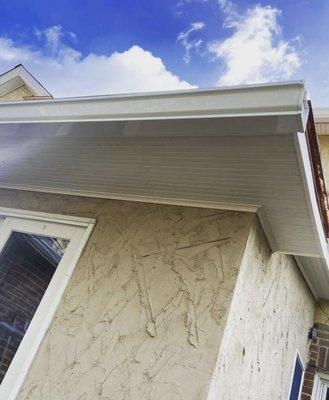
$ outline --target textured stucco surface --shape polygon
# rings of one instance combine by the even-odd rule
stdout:
[[[321,300],[318,300],[315,313],[314,320],[315,323],[329,324],[329,301],[327,300],[319,299]]]
[[[256,220],[251,231],[232,302],[227,324],[222,342],[216,369],[208,400],[273,400],[288,399],[291,379],[296,352],[298,349],[304,363],[307,359],[308,349],[308,330],[312,326],[315,306],[314,300],[296,264],[291,256],[281,255],[271,255],[267,242],[261,229]]]
[[[122,400],[126,399],[171,400],[206,399],[210,381],[214,369],[230,303],[253,218],[252,214],[213,210],[166,206],[4,190],[0,190],[0,206],[12,207],[97,218],[97,224],[78,264],[51,326],[40,348],[18,398],[20,400]]]
[[[9,101],[22,100],[27,96],[31,96],[34,94],[24,85],[22,85],[22,86],[2,96],[0,96],[0,101]]]

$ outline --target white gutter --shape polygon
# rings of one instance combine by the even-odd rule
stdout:
[[[307,113],[307,106],[305,102],[305,90],[303,81],[265,85],[251,85],[214,89],[134,94],[125,95],[103,96],[12,102],[0,103],[0,123],[80,122],[87,121],[118,121],[163,119],[210,118],[250,117],[259,116],[285,116],[298,119],[297,124],[302,130]]]

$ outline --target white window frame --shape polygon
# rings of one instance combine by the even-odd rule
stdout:
[[[305,372],[305,366],[303,362],[302,358],[299,351],[297,350],[295,353],[293,360],[292,370],[290,378],[290,388],[288,396],[288,400],[290,399],[292,387],[293,380],[295,369],[296,362],[297,358],[299,359],[303,370],[302,373],[301,379],[301,383],[299,389],[298,399],[300,399],[302,391],[303,384]]]
[[[328,388],[329,390],[329,376],[321,373],[317,373],[314,378],[314,382],[312,394],[312,400],[326,400],[326,393]]]
[[[79,258],[95,224],[95,220],[87,218],[83,218],[5,208],[0,208],[0,219],[2,219],[0,226],[0,252],[1,252],[12,231],[53,236],[70,240],[67,248],[55,272],[28,328],[5,376],[0,386],[0,399],[15,400],[24,381],[35,356],[54,315]]]

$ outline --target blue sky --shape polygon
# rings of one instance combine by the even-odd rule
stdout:
[[[273,0],[256,2],[244,0],[126,0],[117,1],[105,0],[81,1],[69,0],[64,1],[16,0],[6,1],[0,0],[0,72],[21,62],[57,97],[68,96],[205,87],[295,79],[305,79],[314,106],[329,106],[329,30],[326,25],[329,18],[329,2],[325,0]]]

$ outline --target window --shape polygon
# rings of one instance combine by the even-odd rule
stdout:
[[[36,353],[63,293],[84,245],[91,231],[93,224],[92,220],[64,217],[36,213],[0,210],[0,399],[14,400],[27,373],[33,358]]]
[[[17,232],[12,232],[9,237],[0,255],[0,385],[29,326],[33,317],[61,259],[69,243],[69,240]]]
[[[297,400],[300,398],[301,386],[303,375],[304,369],[300,358],[298,354],[297,353],[294,366],[294,370],[292,378],[291,389],[290,393],[289,400]]]
[[[321,377],[318,373],[315,377],[313,389],[313,394],[312,399],[317,400],[329,400],[329,376],[328,376],[321,374]]]

